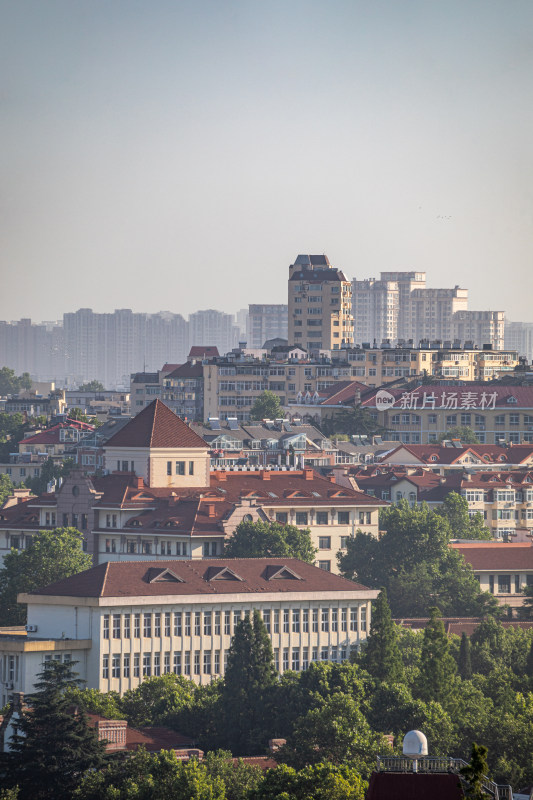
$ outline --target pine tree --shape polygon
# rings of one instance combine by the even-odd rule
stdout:
[[[420,665],[420,678],[418,690],[418,696],[426,702],[433,700],[437,702],[444,703],[449,695],[452,687],[456,669],[455,661],[449,650],[449,645],[438,607],[432,607],[430,611],[430,619],[424,631]]]
[[[485,746],[479,746],[473,742],[472,747],[471,761],[468,765],[460,770],[460,774],[464,778],[466,785],[465,796],[471,800],[484,800],[487,796],[483,789],[483,779],[488,773],[487,755],[488,751]]]
[[[532,639],[527,658],[526,663],[526,674],[529,678],[531,686],[533,690],[533,639]]]
[[[226,727],[228,745],[234,755],[260,752],[266,743],[267,731],[264,730],[265,708],[265,692],[276,682],[277,677],[273,662],[273,654],[269,636],[258,611],[254,611],[252,622],[247,614],[239,623],[236,629],[230,646],[222,696],[225,717],[227,722]]]
[[[29,698],[30,708],[22,711],[14,727],[14,733],[10,742],[11,749],[6,758],[6,786],[19,786],[19,800],[70,800],[85,771],[89,769],[97,769],[104,764],[105,745],[98,740],[96,731],[88,726],[87,718],[83,709],[74,710],[63,693],[70,686],[75,686],[79,683],[69,664],[53,661],[47,663],[36,684],[36,692]]]
[[[466,633],[463,631],[461,639],[458,661],[458,670],[461,677],[466,680],[470,679],[472,676],[471,653],[471,645],[470,640]]]
[[[399,647],[396,627],[392,620],[390,609],[385,588],[382,588],[373,609],[371,626],[364,657],[364,666],[371,674],[382,682],[392,683],[401,682],[403,674],[403,666]]]

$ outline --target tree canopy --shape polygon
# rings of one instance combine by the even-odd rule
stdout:
[[[387,600],[386,588],[382,588],[380,593],[372,608],[371,626],[364,653],[364,665],[371,675],[382,681],[392,683],[400,681],[402,677],[403,667],[398,642],[398,635],[396,626],[392,621],[390,609]]]
[[[30,592],[54,582],[78,573],[92,566],[92,557],[82,550],[83,535],[74,528],[56,528],[50,531],[41,531],[33,537],[30,544],[23,550],[13,550],[5,555],[2,569],[0,569],[0,624],[9,625],[26,624],[26,607],[17,603],[17,595],[22,592]]]
[[[16,376],[14,370],[5,366],[0,369],[0,395],[17,394],[22,390],[27,390],[31,389],[32,381],[29,373],[25,372],[19,377]]]
[[[450,492],[445,498],[441,506],[435,509],[436,513],[441,515],[447,519],[450,526],[450,534],[452,538],[465,539],[474,539],[489,540],[493,538],[490,529],[484,524],[483,515],[479,512],[471,516],[469,514],[467,500],[461,495],[455,492]]]
[[[313,564],[316,554],[316,550],[313,545],[309,528],[301,529],[291,525],[283,525],[276,522],[272,523],[260,521],[256,522],[240,522],[235,531],[227,540],[224,550],[224,555],[233,558],[244,558],[279,557],[296,558]]]
[[[380,435],[386,432],[382,425],[381,427],[368,410],[360,404],[350,408],[343,408],[336,413],[331,417],[324,420],[322,424],[322,428],[324,433],[329,436],[336,434],[355,435]]]
[[[46,492],[48,484],[53,481],[57,481],[59,478],[68,476],[74,465],[73,458],[65,458],[62,463],[56,463],[50,456],[42,465],[40,471],[40,475],[26,479],[26,484],[34,494],[39,495]]]
[[[468,426],[454,426],[447,431],[441,434],[437,437],[437,441],[441,442],[445,440],[456,439],[460,439],[463,444],[481,444],[473,429]]]
[[[285,414],[281,405],[279,397],[272,391],[266,390],[255,399],[250,411],[250,415],[252,420],[284,418]]]
[[[69,664],[53,660],[45,665],[44,670],[39,674],[36,689],[31,698],[31,709],[22,711],[14,725],[14,733],[10,742],[11,749],[5,762],[5,785],[19,788],[19,800],[70,800],[83,772],[100,768],[104,763],[105,745],[99,741],[95,729],[88,726],[86,714],[82,708],[75,714],[65,693],[66,689],[79,683]]]
[[[491,609],[496,614],[497,602],[493,596],[482,592],[471,568],[460,553],[449,547],[451,536],[450,524],[445,516],[430,510],[425,503],[411,509],[406,500],[385,508],[380,511],[380,528],[385,531],[380,540],[359,531],[347,541],[347,552],[338,555],[341,574],[373,588],[385,586],[393,617],[428,616],[430,607],[437,601],[444,615],[479,616]]]
[[[105,391],[105,387],[99,380],[94,379],[85,383],[84,383],[79,387],[79,391],[86,392],[94,392]]]

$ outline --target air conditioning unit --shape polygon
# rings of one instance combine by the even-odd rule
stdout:
[[[5,682],[5,688],[8,690],[13,690],[14,688],[14,684],[15,683],[7,681],[9,682]]]
[[[37,632],[38,628],[38,626],[36,625],[26,625],[25,627],[27,632]]]

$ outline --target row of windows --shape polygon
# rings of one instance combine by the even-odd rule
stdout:
[[[120,540],[114,539],[105,539],[105,552],[110,553],[125,552],[129,554],[154,554],[184,556],[189,556],[189,546],[187,542],[177,542],[170,540],[161,540],[158,545],[154,540],[148,539],[127,539],[121,550],[120,544]],[[214,541],[209,549],[209,543],[204,543],[204,556],[211,555],[217,555],[217,543]]]
[[[232,635],[244,615],[250,615],[251,611],[233,610],[235,611],[150,612],[127,614],[104,614],[102,620],[103,624],[102,633],[104,639],[139,638],[148,638],[193,636]],[[295,633],[353,631],[358,631],[358,607],[328,608],[263,610],[262,615],[268,634]],[[361,631],[367,631],[366,606],[360,608],[361,616]]]
[[[102,655],[102,679],[136,678],[158,676],[172,672],[178,675],[220,675],[221,657],[224,661],[224,671],[227,666],[228,650],[175,652]],[[310,661],[345,661],[348,655],[347,648],[312,647],[314,648],[283,648],[281,652],[281,663],[283,671],[290,669],[297,671],[308,669]],[[274,662],[276,670],[280,671],[280,649],[274,649]]]
[[[335,515],[337,524],[342,525],[346,525],[350,524],[350,511],[344,511],[331,512],[326,511],[316,511],[314,515],[314,525],[329,525],[335,523]],[[307,526],[311,515],[307,512],[295,511],[295,524],[298,526]],[[358,512],[359,525],[371,524],[371,512]],[[289,516],[288,512],[276,512],[276,522],[283,524],[288,524]]]
[[[186,473],[186,461],[175,461],[175,475],[183,476],[186,474],[190,475],[194,475],[194,461],[188,461],[188,473]],[[173,475],[173,470],[172,461],[167,461],[167,475]]]
[[[452,426],[457,425],[459,419],[461,426],[471,426],[473,421],[475,426],[483,426],[487,423],[484,415],[465,413],[456,414],[446,415],[446,426]],[[422,417],[418,414],[401,413],[403,414],[395,414],[391,416],[391,424],[419,424]],[[512,413],[508,415],[510,425],[520,425],[520,414],[516,413]],[[494,415],[492,422],[497,425],[505,425],[506,418],[505,414]],[[438,418],[437,414],[427,414],[427,424],[438,424]],[[524,415],[524,425],[533,425],[533,415]]]

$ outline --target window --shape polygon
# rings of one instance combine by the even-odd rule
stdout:
[[[366,633],[367,627],[367,611],[366,607],[362,607],[361,610],[361,631],[365,631]]]
[[[143,677],[151,677],[151,654],[146,652],[143,656]]]
[[[108,679],[109,677],[109,658],[108,654],[103,656],[102,669],[102,678],[104,679]]]
[[[274,610],[274,620],[273,631],[275,634],[279,634],[280,630],[280,622],[279,620],[280,614],[279,610]]]
[[[322,632],[328,632],[329,630],[329,608],[324,608],[322,609],[321,618],[321,628]]]
[[[299,633],[300,631],[300,612],[298,608],[298,610],[294,609],[292,613],[292,632],[295,633]]]
[[[346,632],[347,630],[347,608],[342,608],[341,611],[341,631]]]
[[[494,419],[494,423],[497,425],[504,425],[505,423],[505,417],[504,413],[499,415],[495,415]]]
[[[212,616],[211,612],[204,612],[204,636],[211,636],[212,632]]]
[[[308,524],[308,516],[307,512],[296,512],[296,525],[299,526],[297,525],[307,526]]]
[[[283,666],[283,670],[285,671],[289,669],[289,648],[283,648],[283,663],[282,661]]]
[[[194,475],[194,461],[189,461],[189,475]]]
[[[338,630],[338,609],[332,609],[331,618],[331,628],[332,632],[337,632]]]
[[[329,536],[320,536],[319,539],[319,549],[331,549],[331,537]]]
[[[302,629],[304,633],[308,633],[309,631],[309,611],[308,609],[304,609],[302,613]]]
[[[328,512],[326,511],[317,511],[316,516],[316,524],[319,525],[327,525],[328,523]]]
[[[318,561],[318,567],[323,570],[326,571],[330,571],[331,569],[331,563],[328,559],[328,561]]]
[[[510,413],[509,418],[510,425],[519,425],[519,414],[511,414]]]
[[[140,613],[135,613],[134,616],[134,638],[140,638]]]
[[[470,426],[471,424],[471,414],[463,413],[460,415],[461,421],[461,425],[464,426]]]
[[[290,629],[289,617],[290,615],[289,609],[284,609],[283,612],[283,632],[285,633],[289,633]]]
[[[196,611],[194,615],[194,635],[196,636],[200,636],[201,634],[201,612]]]
[[[175,465],[175,469],[176,475],[181,475],[179,476],[185,475],[185,461],[176,461]]]
[[[262,614],[263,620],[263,622],[267,631],[267,633],[271,634],[271,612],[269,611],[264,610]]]
[[[316,633],[317,631],[318,633],[318,609],[313,609],[312,614],[312,631]]]
[[[116,551],[116,540],[112,539],[106,539],[105,542],[105,549],[106,553],[115,553]]]
[[[130,676],[130,655],[128,654],[124,654],[123,659],[123,677],[125,678],[129,678]]]
[[[109,639],[109,628],[110,618],[108,614],[107,614],[103,616],[103,638],[105,639]]]
[[[181,653],[176,652],[174,653],[173,662],[173,672],[178,675],[180,675],[182,670]]]
[[[221,613],[220,611],[216,611],[215,613],[214,611],[214,634],[216,635],[220,635],[221,631]]]
[[[194,674],[199,676],[200,672],[200,651],[195,651],[194,654]]]
[[[287,512],[277,512],[276,515],[276,521],[281,524],[287,524],[288,519],[288,515]]]
[[[231,615],[230,611],[225,611],[224,614],[224,634],[226,635],[230,635],[231,633]]]
[[[435,414],[429,414],[427,420],[428,418],[428,424],[437,424],[437,415]]]
[[[498,593],[503,594],[507,594],[511,592],[511,575],[498,575]]]
[[[120,614],[113,614],[113,639],[121,639],[121,621]]]
[[[323,661],[327,661],[328,659],[328,648],[326,647],[321,649],[321,660]]]
[[[146,612],[143,616],[143,634],[144,638],[151,638],[152,634],[152,629],[151,614]]]
[[[170,476],[172,475],[172,463],[171,461],[167,461],[167,475]]]
[[[190,675],[191,673],[191,656],[190,652],[186,652],[184,655],[184,674],[186,675]]]
[[[300,654],[299,649],[293,649],[292,652],[292,670],[297,671],[301,670],[300,669]]]
[[[167,652],[164,655],[164,663],[163,668],[164,674],[166,674],[170,673],[170,654],[171,653]]]
[[[349,524],[349,511],[338,511],[337,516],[337,520],[339,525],[345,525]]]
[[[211,656],[211,650],[205,650],[203,657],[203,674],[211,674],[212,669]]]
[[[161,672],[160,661],[160,653],[155,653],[153,659],[154,659],[153,664],[153,672],[154,676],[160,676]]]
[[[446,424],[448,427],[451,426],[455,426],[457,423],[457,415],[447,415],[446,418]]]
[[[233,614],[233,629],[235,633],[235,631],[241,619],[241,612],[239,611],[234,611]]]
[[[171,616],[170,612],[165,612],[164,617],[164,633],[165,637],[170,637],[171,633]]]
[[[133,667],[134,677],[140,677],[140,655],[135,653],[134,658],[134,665]]]
[[[130,614],[126,614],[124,615],[123,626],[123,636],[125,639],[129,639],[131,635],[131,630],[130,626],[131,622],[131,616]]]
[[[191,634],[191,612],[185,612],[184,635],[186,636],[190,636]]]
[[[161,613],[155,613],[154,616],[154,636],[156,637],[160,637],[161,635]]]

